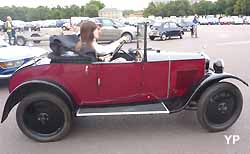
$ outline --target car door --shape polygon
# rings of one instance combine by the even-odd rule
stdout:
[[[98,84],[100,104],[107,104],[124,103],[135,102],[139,100],[140,100],[141,94],[140,95],[142,83],[142,63],[127,61],[129,62],[117,63],[103,63],[99,64],[98,79]]]
[[[169,32],[170,34],[169,29],[169,23],[166,23],[162,25],[162,30],[169,36],[170,35]]]
[[[160,100],[168,97],[169,93],[169,88],[168,90],[169,84],[169,70],[170,62],[168,61],[153,61],[155,62],[148,61],[150,62],[145,62],[143,68],[143,94],[146,95],[146,99],[149,100]]]
[[[114,24],[112,20],[110,19],[101,19],[101,22],[103,26],[102,25],[101,32],[101,36],[100,40],[105,41],[111,41],[119,39],[121,35],[122,31],[123,30],[121,30],[116,27],[114,27]]]
[[[98,66],[94,64],[75,64],[75,66],[70,68],[75,70],[76,71],[72,72],[72,76],[74,76],[74,80],[73,78],[72,81],[69,81],[74,83],[74,90],[72,90],[73,94],[75,92],[80,99],[82,101],[78,104],[82,105],[85,104],[90,104],[93,102],[94,102],[98,101],[97,76],[97,68]]]
[[[170,24],[169,22],[169,27],[171,32],[171,36],[179,36],[179,32],[180,32],[179,28],[176,23],[171,22]]]
[[[67,90],[71,93],[75,100],[78,105],[89,104],[98,100],[97,79],[97,66],[94,64],[80,64],[74,63],[76,64],[70,64],[56,65],[58,64],[52,65],[47,65],[51,67],[51,68],[47,70],[46,74],[50,73],[47,71],[53,72],[54,75],[57,75],[57,79],[61,81],[58,83],[63,83]]]

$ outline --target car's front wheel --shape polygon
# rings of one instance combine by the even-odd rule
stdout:
[[[206,89],[204,93],[201,96],[199,100],[198,105],[197,117],[202,127],[203,127],[209,131],[216,132],[225,130],[234,124],[238,118],[242,110],[243,102],[242,95],[240,91],[236,86],[231,83],[225,82],[219,82]]]
[[[16,41],[17,45],[22,46],[26,45],[26,41],[24,37],[22,36],[17,36]]]
[[[161,36],[161,38],[164,42],[167,38],[167,36],[164,32]]]
[[[149,36],[150,40],[154,40],[156,38],[153,36]]]
[[[36,92],[38,93],[31,94],[27,96],[22,100],[18,106],[16,113],[16,118],[18,126],[25,135],[34,140],[42,142],[47,142],[60,140],[68,134],[71,128],[72,122],[72,116],[71,112],[69,108],[61,98],[53,94],[48,93],[44,92]]]

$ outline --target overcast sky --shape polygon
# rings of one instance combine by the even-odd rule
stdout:
[[[0,6],[13,6],[11,5],[20,6],[33,7],[42,6],[46,6],[51,7],[59,5],[64,6],[75,4],[81,6],[79,5],[84,5],[91,0],[0,0]],[[128,9],[137,10],[141,10],[147,7],[149,2],[153,1],[151,0],[99,0],[104,3],[106,7],[110,8],[110,7],[119,9],[123,10]]]

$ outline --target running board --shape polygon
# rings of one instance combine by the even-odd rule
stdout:
[[[156,103],[154,104],[148,104],[128,106],[109,107],[99,107],[83,108],[79,108],[76,114],[77,117],[82,116],[97,116],[116,115],[132,115],[137,114],[135,115],[142,114],[157,114],[170,113],[164,103]]]

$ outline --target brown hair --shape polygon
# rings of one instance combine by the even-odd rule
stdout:
[[[85,21],[81,23],[80,30],[80,40],[77,44],[75,49],[79,51],[82,47],[86,47],[93,48],[92,43],[94,39],[94,35],[93,33],[97,27],[95,23],[91,21]]]

